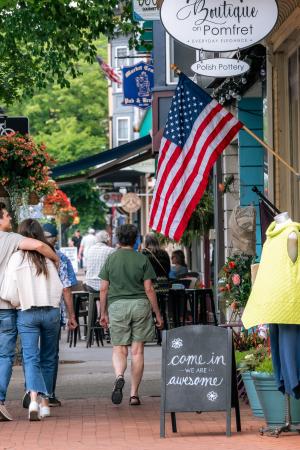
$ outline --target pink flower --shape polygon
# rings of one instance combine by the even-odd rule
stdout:
[[[241,280],[239,275],[237,274],[233,274],[232,276],[232,280],[233,284],[237,286],[240,285]]]

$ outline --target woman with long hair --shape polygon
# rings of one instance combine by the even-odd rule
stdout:
[[[26,388],[30,393],[29,420],[34,421],[50,415],[50,411],[48,397],[52,395],[56,356],[56,348],[60,326],[60,302],[62,291],[62,286],[55,266],[52,261],[37,252],[17,251],[11,257],[7,267],[1,293],[7,301],[17,308],[17,326],[22,345],[23,362],[25,375]],[[48,245],[41,226],[35,219],[26,219],[20,225],[18,231],[22,236],[37,239]],[[39,405],[39,395],[42,399]]]
[[[153,267],[157,277],[167,279],[170,271],[170,259],[168,253],[164,250],[160,248],[160,244],[158,239],[154,233],[148,233],[145,237],[145,244],[142,253],[146,255],[149,259]]]

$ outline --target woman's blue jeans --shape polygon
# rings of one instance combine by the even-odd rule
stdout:
[[[18,311],[17,320],[17,326],[22,345],[23,361],[25,376],[26,389],[29,391],[34,391],[49,397],[53,394],[53,385],[56,368],[57,341],[60,328],[60,308],[38,307],[23,311]]]

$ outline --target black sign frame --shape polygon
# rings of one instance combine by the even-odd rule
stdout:
[[[3,124],[5,129],[9,130],[9,132],[13,131],[13,132],[25,135],[29,134],[29,121],[28,117],[24,116],[10,116],[0,115],[0,123],[2,126]],[[6,133],[2,134],[6,136]]]
[[[236,415],[236,428],[239,433],[241,429],[240,415],[237,384],[235,358],[233,348],[232,330],[229,328],[225,328],[208,325],[191,325],[191,326],[175,328],[170,330],[164,330],[162,340],[162,372],[161,395],[160,420],[160,437],[165,438],[165,413],[171,413],[172,431],[177,433],[176,412],[191,412],[226,411],[226,436],[231,436],[231,408],[234,407]],[[184,342],[189,342],[189,347],[191,347],[191,343],[196,344],[203,337],[203,347],[213,355],[216,350],[213,346],[214,342],[219,341],[218,350],[223,350],[221,362],[226,361],[225,367],[217,367],[217,371],[221,372],[224,389],[219,390],[220,397],[218,406],[214,407],[213,401],[206,408],[203,395],[201,399],[187,391],[187,386],[185,385],[182,390],[183,394],[178,396],[174,396],[174,389],[168,387],[171,381],[178,380],[178,369],[174,369],[177,376],[169,377],[172,369],[168,368],[176,357],[176,361],[180,361],[180,344],[184,345]],[[213,369],[206,368],[201,370],[210,371],[213,377],[207,377],[213,382],[218,379],[213,372],[216,367],[214,364]],[[199,352],[200,346],[193,350],[193,355],[188,356],[194,358]],[[219,363],[221,356],[211,356]],[[174,355],[174,351],[172,347],[178,350],[179,355]],[[187,369],[179,369],[182,372]],[[186,378],[192,379],[188,375]],[[169,381],[167,386],[167,377]],[[199,403],[195,404],[194,400]],[[179,344],[175,346],[176,342]],[[198,355],[199,358],[203,356]]]

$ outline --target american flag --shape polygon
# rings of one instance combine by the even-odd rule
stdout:
[[[166,236],[176,240],[180,239],[194,210],[199,202],[207,186],[210,171],[217,158],[229,144],[243,126],[236,118],[185,75],[181,73],[175,94],[173,98],[162,140],[159,154],[156,185],[154,191],[150,214],[150,228]]]
[[[107,78],[111,81],[120,84],[123,82],[117,72],[104,61],[101,56],[96,56],[96,59],[99,64],[100,67],[104,73]]]

